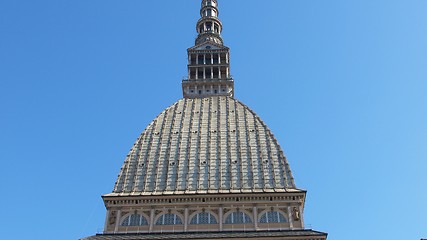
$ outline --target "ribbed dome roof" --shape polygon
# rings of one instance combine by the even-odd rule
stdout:
[[[152,121],[140,136],[130,151],[121,169],[113,191],[112,195],[153,195],[211,193],[269,192],[281,192],[296,189],[290,168],[284,155],[277,141],[269,129],[256,114],[245,105],[230,97],[209,97],[211,98],[191,99],[185,98],[178,101],[164,111]]]

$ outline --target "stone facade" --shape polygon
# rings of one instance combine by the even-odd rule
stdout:
[[[208,231],[212,232],[233,231],[285,230],[304,229],[303,216],[303,208],[305,196],[305,191],[290,193],[274,193],[240,194],[173,195],[167,196],[111,197],[103,196],[108,212],[104,233],[151,233],[174,232],[201,232]]]

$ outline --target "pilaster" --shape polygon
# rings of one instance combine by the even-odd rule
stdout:
[[[119,230],[121,216],[121,212],[120,208],[117,212],[117,214],[114,232],[118,232]]]

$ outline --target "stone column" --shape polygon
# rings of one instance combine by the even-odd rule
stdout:
[[[299,215],[301,223],[301,228],[304,229],[304,223],[303,212],[303,208],[301,204],[299,207]]]
[[[188,207],[185,207],[184,220],[185,221],[184,226],[184,231],[187,232],[188,230]]]
[[[104,233],[107,231],[109,219],[110,219],[110,215],[111,211],[109,210],[107,210],[105,223],[104,226]]]
[[[219,225],[220,223],[219,227],[220,229],[218,230],[223,231],[223,208],[221,205],[219,208]]]
[[[155,214],[155,210],[153,207],[150,212],[150,217],[149,228],[149,232],[152,232],[153,230],[154,222]]]
[[[287,207],[288,213],[288,220],[290,225],[290,229],[291,229],[295,228],[293,226],[293,222],[292,209],[290,205]]]
[[[257,206],[253,206],[253,215],[254,227],[256,231],[258,228],[258,215]]]
[[[114,232],[118,232],[118,229],[120,225],[121,214],[121,210],[119,210],[117,211],[117,215],[116,222]]]

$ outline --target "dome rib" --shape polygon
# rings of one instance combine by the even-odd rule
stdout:
[[[136,141],[126,158],[118,176],[113,192],[117,195],[154,195],[187,194],[256,192],[282,192],[296,188],[289,165],[276,139],[264,122],[250,109],[242,103],[230,97],[223,96],[198,99],[191,99],[185,98],[178,101],[158,115],[147,127]]]

